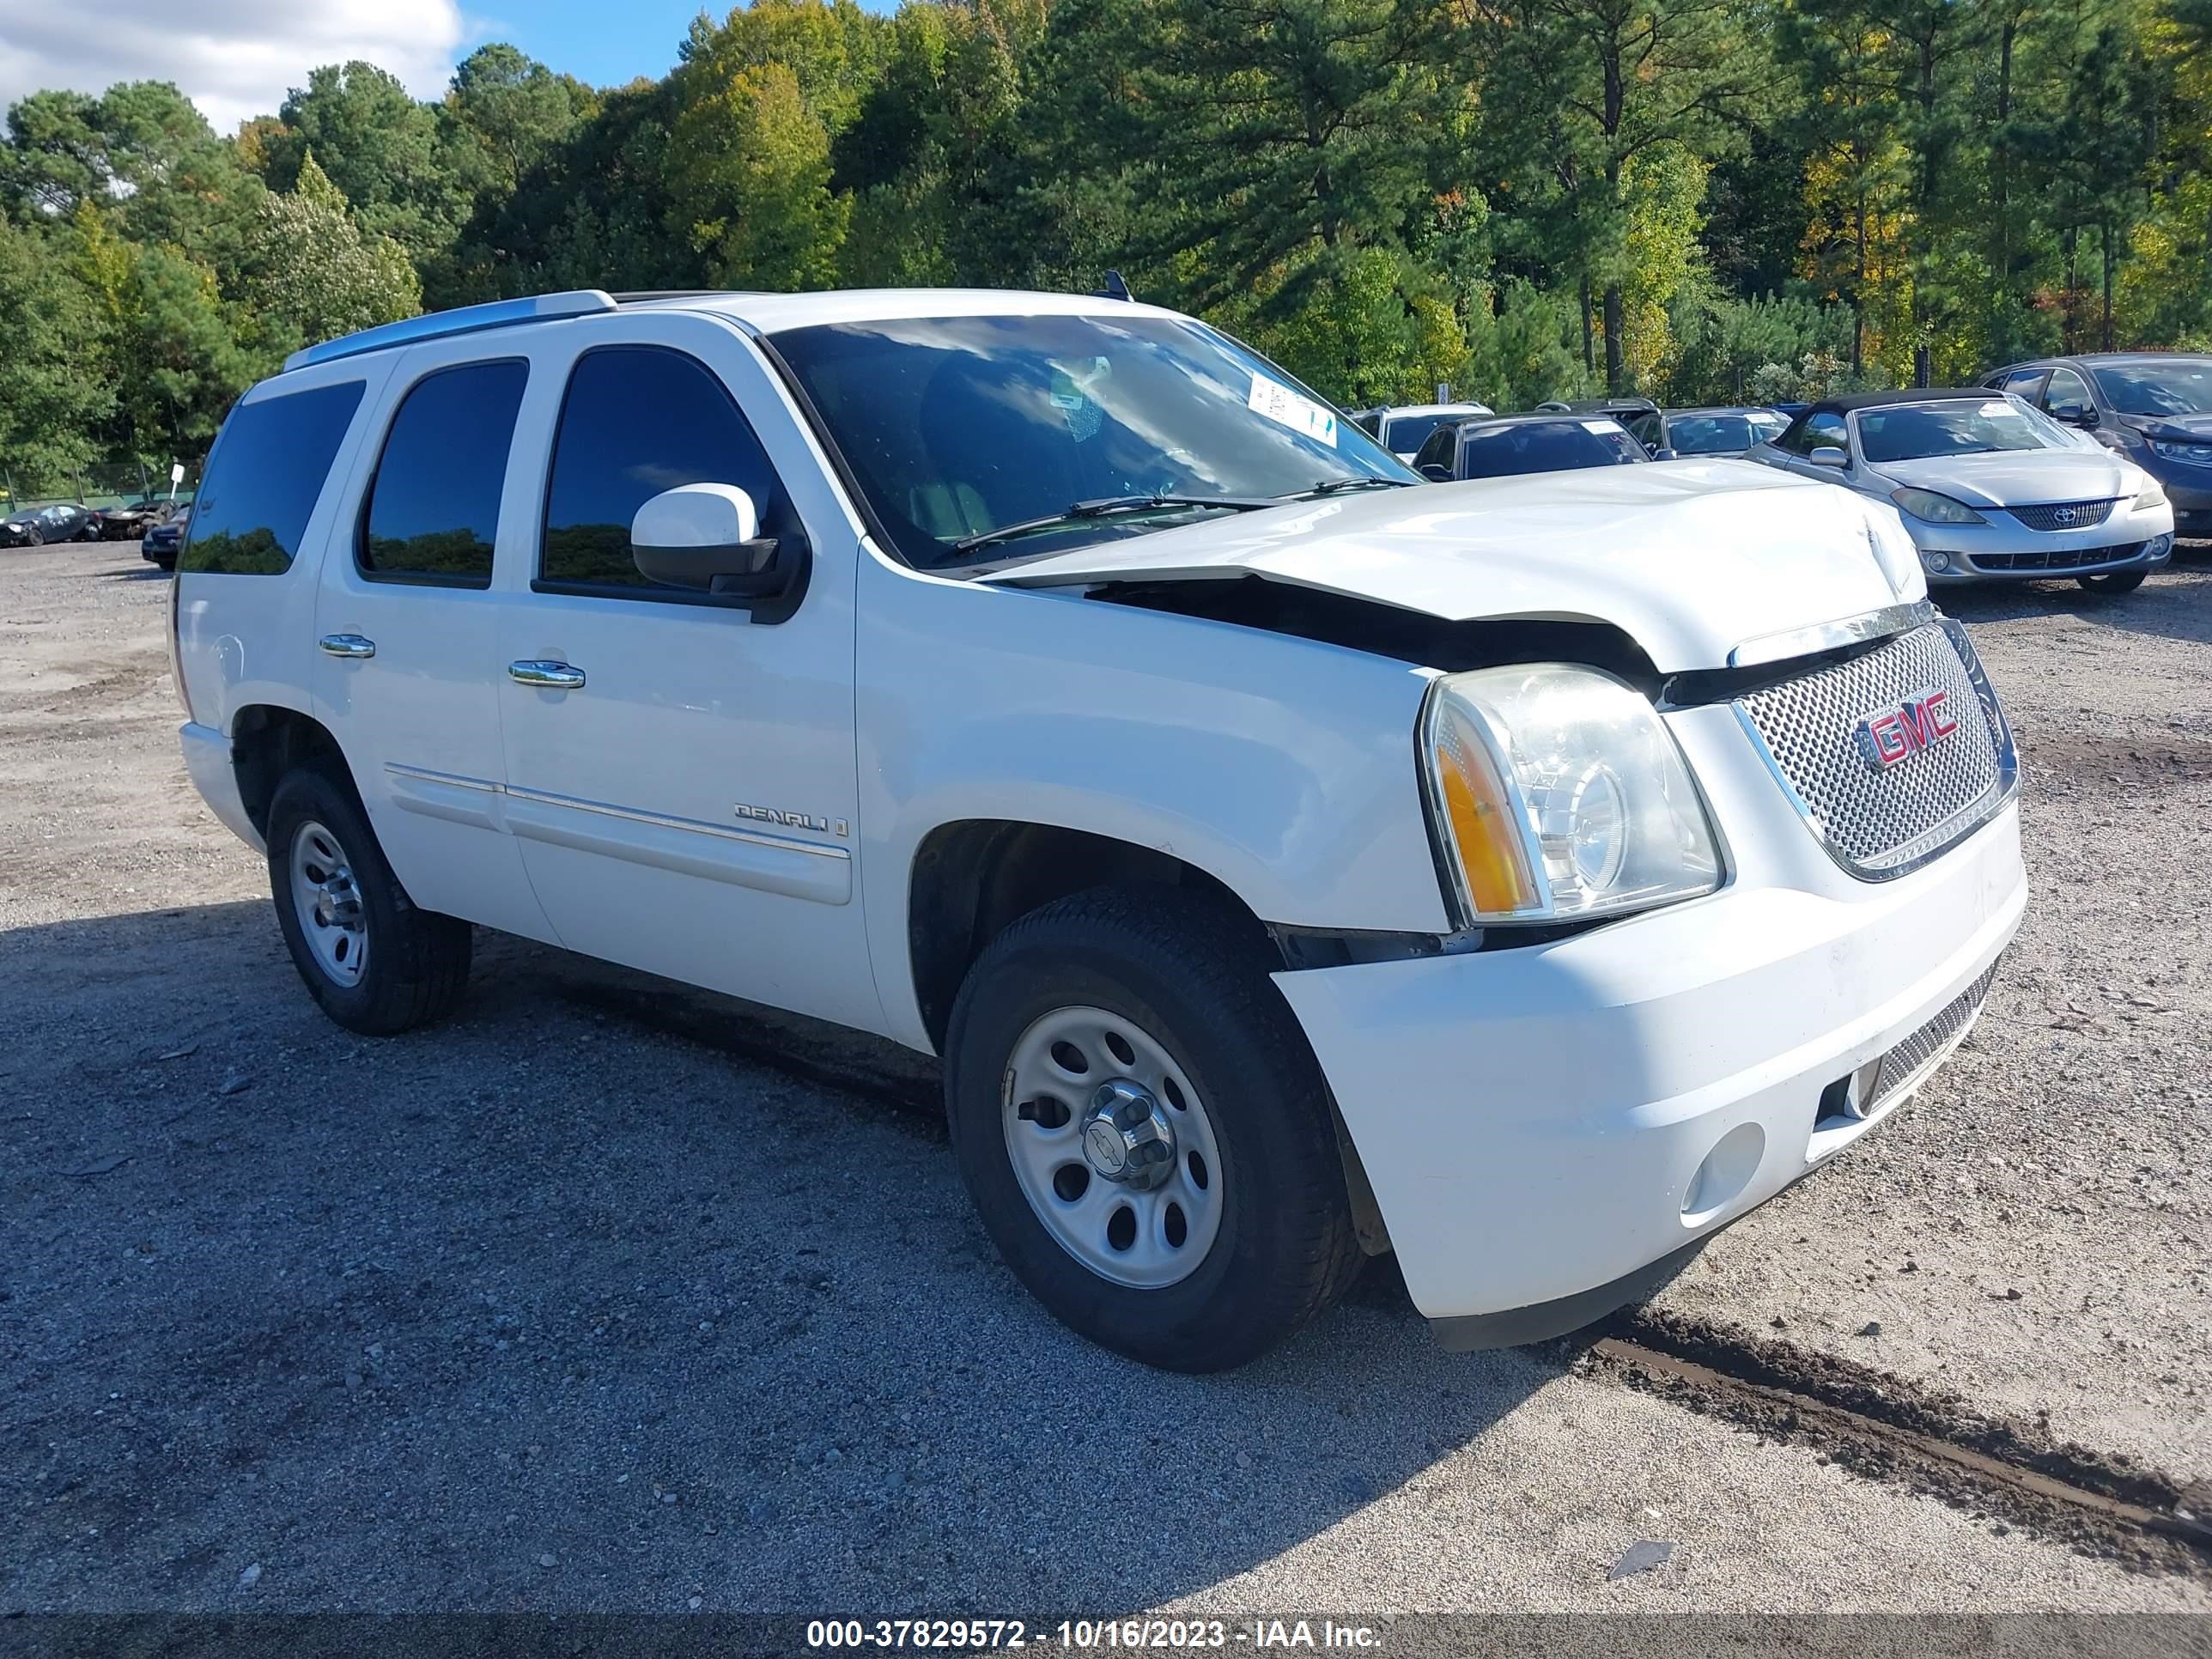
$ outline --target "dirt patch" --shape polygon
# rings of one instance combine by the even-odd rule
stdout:
[[[1978,1412],[1961,1395],[1933,1393],[1891,1372],[1880,1372],[1781,1340],[1762,1340],[1650,1308],[1626,1310],[1597,1328],[1602,1334],[1565,1339],[1571,1364],[1588,1374],[1608,1375],[1699,1412],[1713,1411],[1764,1434],[1811,1442],[1830,1460],[1863,1476],[1905,1485],[1983,1518],[1992,1515],[2083,1551],[2146,1570],[2198,1576],[2212,1573],[2212,1527],[2178,1482],[2122,1455],[2107,1455],[2051,1436],[2046,1425],[2021,1425]]]
[[[2052,734],[2024,746],[2024,763],[2048,775],[2094,788],[2120,788],[2162,792],[2212,781],[2212,743],[2184,741],[2169,743],[2144,741],[2123,744],[2067,734]]]

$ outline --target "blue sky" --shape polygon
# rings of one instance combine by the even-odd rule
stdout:
[[[671,70],[692,19],[703,7],[695,0],[508,0],[491,9],[465,9],[473,45],[493,40],[507,40],[553,68],[598,86],[621,84],[641,76],[658,77]],[[895,0],[860,0],[866,9],[876,11],[895,10]],[[703,8],[720,19],[730,8],[725,3]]]
[[[487,40],[507,40],[556,69],[600,87],[664,74],[672,66],[699,0],[0,0],[0,110],[37,88],[65,88],[97,94],[116,82],[152,78],[176,82],[221,131],[278,108],[289,88],[302,86],[317,65],[364,58],[395,74],[418,99],[440,96],[459,58]],[[896,0],[859,0],[872,10],[892,10]],[[709,10],[726,15],[731,0],[714,0]]]

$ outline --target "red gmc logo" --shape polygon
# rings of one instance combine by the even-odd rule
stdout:
[[[1929,690],[1912,694],[1896,706],[1862,715],[1854,730],[1854,738],[1869,767],[1883,771],[1954,732],[1958,721],[1947,712],[1948,692],[1939,690]]]

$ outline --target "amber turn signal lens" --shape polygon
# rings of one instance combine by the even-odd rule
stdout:
[[[1450,834],[1474,907],[1480,914],[1495,915],[1540,909],[1543,902],[1526,854],[1525,839],[1505,787],[1492,763],[1488,746],[1467,726],[1465,714],[1458,708],[1446,707],[1437,723],[1436,773]]]

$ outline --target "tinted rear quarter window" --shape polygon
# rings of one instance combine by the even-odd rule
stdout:
[[[696,596],[696,592],[650,582],[632,561],[629,528],[638,508],[657,494],[689,483],[720,483],[742,488],[751,496],[765,534],[772,534],[784,511],[775,472],[757,437],[719,378],[696,360],[665,347],[625,347],[596,349],[578,360],[565,395],[549,482],[539,580],[544,586],[627,592],[637,597]]]
[[[489,586],[500,507],[515,421],[528,376],[526,362],[507,361],[461,366],[431,373],[410,388],[392,421],[371,488],[356,556],[364,574],[381,579],[478,587]]]
[[[257,400],[234,410],[218,436],[195,506],[187,540],[179,559],[179,571],[216,574],[281,574],[289,568],[364,391],[364,383],[352,380]]]

